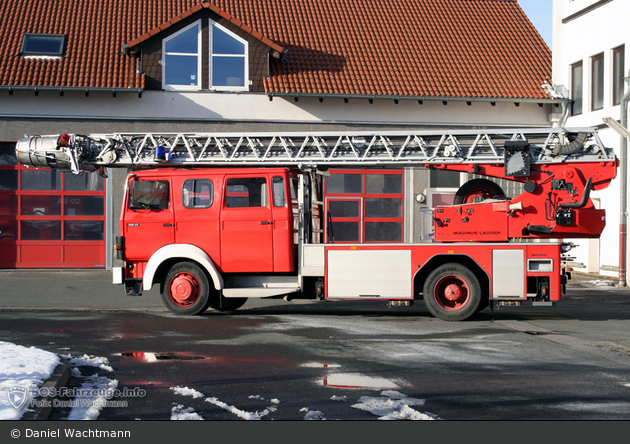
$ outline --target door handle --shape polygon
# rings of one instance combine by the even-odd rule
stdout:
[[[270,221],[261,221],[260,224],[263,225],[270,225],[273,223]]]
[[[163,227],[172,227],[175,225],[173,224],[165,223],[164,222]]]

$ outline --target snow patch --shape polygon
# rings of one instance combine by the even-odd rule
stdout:
[[[435,415],[428,413],[421,413],[410,406],[424,405],[425,400],[421,399],[411,398],[399,392],[392,390],[387,390],[382,392],[380,397],[375,397],[363,396],[359,398],[358,402],[351,407],[370,412],[370,413],[379,417],[380,420],[430,420],[441,419]]]
[[[245,420],[258,420],[272,412],[274,412],[278,409],[274,406],[265,409],[261,412],[254,412],[254,413],[241,410],[234,406],[228,404],[214,397],[205,398],[205,402],[208,402],[226,410]]]
[[[171,387],[170,389],[174,391],[177,394],[184,396],[190,396],[193,398],[200,398],[204,397],[204,394],[194,389],[193,389],[186,387],[176,386],[178,387]]]
[[[184,406],[180,404],[175,404],[171,411],[171,415],[170,420],[203,420],[203,418],[191,408],[184,408]]]
[[[66,420],[96,420],[100,414],[101,410],[106,406],[108,400],[112,398],[118,386],[118,381],[94,374],[94,375],[86,377],[78,391],[79,395],[73,399],[73,406]]]
[[[306,412],[303,419],[306,420],[324,420],[326,419],[324,415],[321,411],[315,410],[310,410],[306,407],[303,408],[299,410],[302,412]]]
[[[113,372],[113,368],[107,364],[109,364],[108,359],[104,357],[100,357],[84,355],[80,357],[65,356],[69,361],[72,364],[76,366],[88,366],[97,367],[102,369],[106,371]]]
[[[50,376],[60,362],[59,355],[32,347],[29,348],[11,343],[0,341],[0,376],[0,420],[19,420],[28,409],[33,397],[33,391],[39,388]],[[27,390],[28,399],[23,408],[16,410],[9,404],[8,391],[15,387],[22,387]]]

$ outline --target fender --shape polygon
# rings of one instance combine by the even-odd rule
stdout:
[[[149,291],[152,287],[155,274],[157,270],[164,261],[174,258],[190,259],[200,264],[209,274],[214,284],[215,290],[222,290],[224,286],[223,278],[216,268],[211,258],[201,248],[188,244],[169,244],[158,249],[150,258],[145,269],[143,280],[143,289]]]

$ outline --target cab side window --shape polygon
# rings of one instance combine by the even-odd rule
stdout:
[[[169,181],[143,180],[135,180],[133,183],[130,195],[129,208],[133,210],[138,209],[163,210],[169,207]]]
[[[225,204],[229,208],[240,208],[263,207],[267,206],[267,184],[265,178],[256,177],[252,178],[230,178],[227,180]]]
[[[184,207],[190,209],[198,209],[209,208],[213,202],[213,184],[211,180],[205,179],[192,179],[184,182],[182,190],[182,202]]]
[[[286,202],[285,191],[284,178],[280,176],[276,176],[272,178],[273,190],[273,199],[275,207],[284,207]]]

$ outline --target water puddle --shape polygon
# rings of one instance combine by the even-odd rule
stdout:
[[[399,384],[386,378],[376,377],[354,372],[350,373],[341,371],[341,365],[335,364],[320,363],[314,362],[310,362],[301,365],[301,367],[320,368],[327,370],[322,379],[317,381],[318,384],[327,387],[347,389],[368,389],[377,390],[396,389],[400,388]]]
[[[189,353],[181,353],[165,352],[161,353],[141,352],[122,352],[120,356],[133,358],[141,360],[147,362],[168,361],[175,360],[203,360],[209,358],[202,356],[196,356]]]

